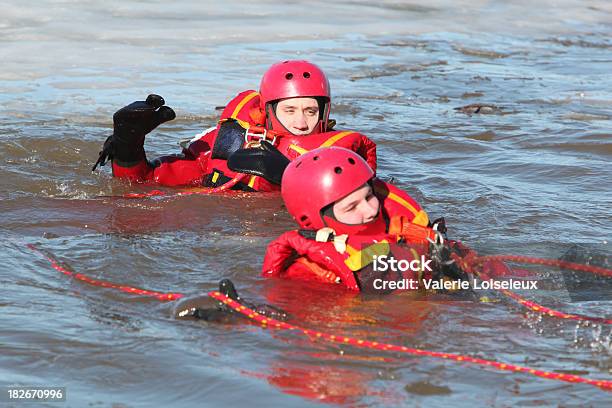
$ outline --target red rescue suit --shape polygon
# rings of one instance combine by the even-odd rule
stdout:
[[[427,215],[421,208],[408,194],[394,186],[376,179],[373,183],[374,192],[381,204],[382,214],[387,224],[386,233],[374,235],[351,235],[343,242],[338,242],[338,237],[332,242],[319,242],[305,237],[295,230],[287,232],[269,244],[264,260],[262,274],[266,277],[283,277],[293,279],[341,284],[350,290],[366,290],[365,285],[370,285],[366,270],[371,267],[373,256],[388,255],[392,254],[397,259],[416,259],[428,253],[428,238],[433,239],[437,233],[427,227],[429,220]],[[402,240],[411,244],[407,249],[397,245]],[[417,279],[424,277],[415,275],[404,277]]]
[[[185,148],[182,155],[164,156],[150,163],[143,159],[140,163],[130,167],[123,167],[114,162],[112,164],[114,176],[138,182],[153,182],[167,186],[204,186],[216,187],[235,177],[237,173],[233,172],[227,168],[227,147],[223,146],[224,140],[219,140],[220,129],[229,122],[236,123],[246,130],[245,142],[234,146],[238,148],[246,146],[248,142],[264,138],[273,143],[283,155],[292,160],[304,153],[319,147],[340,146],[356,152],[365,159],[372,169],[376,171],[376,144],[364,135],[357,132],[347,131],[335,131],[306,135],[279,134],[265,129],[265,115],[261,110],[258,92],[250,90],[238,94],[225,108],[216,128],[200,135]],[[257,176],[248,176],[243,179],[242,187],[249,191],[276,191],[280,188]],[[237,142],[230,139],[230,144]]]

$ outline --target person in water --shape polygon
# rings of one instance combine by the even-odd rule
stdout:
[[[446,240],[443,235],[446,231],[443,218],[430,223],[427,214],[411,196],[393,185],[376,178],[373,170],[359,154],[345,148],[331,147],[314,149],[290,162],[283,173],[281,193],[288,211],[299,225],[300,229],[286,232],[268,245],[262,267],[263,277],[279,277],[342,287],[354,292],[389,293],[394,288],[377,286],[377,281],[398,282],[409,278],[417,282],[426,279],[469,279],[466,274],[450,262],[450,250],[464,255],[468,250],[459,243]],[[194,298],[180,303],[175,310],[178,318],[226,321],[239,318],[224,304],[205,298]],[[251,304],[240,297],[231,281],[225,279],[220,282],[220,292],[262,314],[282,320],[297,312],[292,306],[288,312],[266,304]],[[424,258],[432,260],[431,271],[395,271],[388,267],[377,270],[373,257],[392,257],[399,260],[420,261]],[[276,304],[277,291],[273,289],[266,297]]]
[[[114,132],[106,141],[94,169],[111,159],[113,176],[135,182],[152,182],[167,186],[196,186],[219,187],[233,180],[233,189],[248,191],[278,191],[282,172],[286,164],[283,160],[292,160],[309,151],[322,146],[341,146],[353,150],[366,160],[372,171],[376,171],[376,144],[358,132],[333,130],[335,121],[329,119],[331,100],[329,81],[321,68],[307,61],[292,60],[275,63],[263,75],[259,92],[248,90],[240,93],[226,105],[216,127],[207,130],[193,138],[180,155],[164,156],[148,162],[144,148],[145,136],[159,125],[175,118],[174,112],[159,95],[151,95],[144,101],[137,101],[117,111],[113,116]]]
[[[450,251],[466,251],[465,247],[456,242],[449,243],[444,237],[446,230],[443,218],[430,223],[428,215],[411,196],[393,185],[377,179],[365,160],[353,151],[338,147],[316,149],[299,157],[288,165],[282,179],[282,197],[289,212],[301,229],[286,232],[268,245],[262,272],[264,277],[279,277],[336,284],[355,291],[387,293],[392,290],[394,285],[383,285],[383,281],[399,281],[412,279],[415,283],[427,278],[467,279],[464,273],[449,261]],[[408,272],[387,264],[377,266],[377,261],[392,259],[405,261],[412,266]]]

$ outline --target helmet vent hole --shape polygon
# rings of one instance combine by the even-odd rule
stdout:
[[[356,164],[355,163],[355,160],[352,158],[348,158],[348,162],[352,165]]]
[[[315,161],[319,160],[319,156],[314,156],[313,159]]]
[[[311,75],[309,72],[304,72],[303,75],[304,78],[309,79]]]
[[[295,168],[298,168],[300,166],[302,162],[301,161],[299,162],[295,165]]]
[[[337,174],[341,174],[343,170],[342,169],[341,167],[335,167],[334,172]]]
[[[291,73],[287,73],[285,76],[285,77],[287,80],[291,80],[293,78],[293,74]]]

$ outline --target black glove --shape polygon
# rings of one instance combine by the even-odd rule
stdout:
[[[446,241],[443,243],[430,244],[430,252],[429,256],[432,261],[433,279],[436,280],[444,279],[469,281],[468,273],[462,269],[453,258],[451,254],[456,254],[462,257],[466,255],[464,246],[453,241],[444,240]]]
[[[257,305],[246,301],[239,296],[235,287],[232,281],[228,279],[222,279],[219,284],[219,291],[231,299],[253,310],[262,315],[281,320],[286,320],[288,316],[284,311],[271,305],[263,304]],[[226,322],[233,317],[243,317],[225,304],[218,302],[216,308],[194,308],[188,311],[190,316],[199,319],[217,322],[222,321]]]
[[[447,229],[444,216],[436,219],[434,221],[430,221],[428,227],[433,228],[437,231],[443,234],[446,234],[447,230]]]
[[[259,147],[247,148],[243,148],[236,151],[229,157],[227,164],[229,169],[236,172],[260,176],[271,183],[278,185],[281,184],[282,175],[285,169],[290,162],[278,149],[268,142],[263,140]]]
[[[144,144],[145,136],[162,123],[175,119],[176,115],[172,108],[164,106],[165,100],[160,95],[150,94],[145,101],[137,101],[130,104],[117,111],[113,116],[114,131],[112,136],[107,138],[92,171],[99,165],[104,166],[108,160],[114,160],[122,166],[129,167],[145,159]]]
[[[262,315],[281,320],[286,320],[288,317],[287,313],[281,309],[271,305],[265,304],[254,304],[247,301],[240,297],[232,281],[228,279],[222,279],[219,284],[219,291],[235,301],[253,310]],[[226,308],[228,306],[222,305]]]

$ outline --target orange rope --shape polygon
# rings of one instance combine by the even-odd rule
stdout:
[[[155,298],[161,301],[170,301],[179,299],[185,295],[178,293],[166,293],[147,290],[113,283],[108,281],[95,279],[85,275],[71,271],[63,267],[53,258],[48,256],[32,244],[27,244],[28,248],[40,254],[50,262],[52,267],[58,271],[66,275],[94,286],[116,289],[128,293]]]
[[[565,269],[596,274],[601,276],[612,277],[612,270],[596,266],[575,263],[559,260],[515,255],[501,255],[477,256],[473,251],[463,258],[453,254],[453,259],[465,270],[473,274],[478,275],[476,267],[481,265],[487,261],[505,261],[543,265],[554,266]],[[601,317],[596,317],[578,314],[565,313],[539,304],[533,301],[526,299],[514,292],[507,289],[496,289],[502,294],[516,301],[523,306],[533,311],[550,316],[563,319],[582,321],[590,321],[605,324],[612,324],[612,319]]]
[[[520,263],[538,264],[540,265],[555,266],[565,269],[591,273],[607,277],[612,277],[612,269],[589,265],[575,263],[561,260],[541,258],[516,255],[491,255],[487,256],[482,256],[477,258],[483,262],[486,261],[492,260],[509,261]]]
[[[487,366],[500,370],[525,373],[544,378],[573,383],[582,383],[592,385],[608,391],[612,391],[612,380],[596,380],[574,375],[539,370],[526,367],[451,353],[439,352],[413,348],[386,343],[381,343],[344,336],[329,334],[304,328],[264,316],[216,291],[207,294],[211,297],[227,305],[236,311],[261,324],[266,327],[295,331],[307,336],[312,340],[321,339],[334,343],[347,344],[357,347],[385,351],[393,351],[422,356],[426,356],[461,362],[467,362],[482,366]],[[117,284],[107,281],[94,279],[82,274],[73,272],[63,267],[53,258],[46,255],[33,244],[27,244],[28,248],[40,254],[49,261],[54,269],[66,275],[94,286],[116,289],[128,293],[154,298],[160,301],[169,301],[181,299],[184,295],[180,293],[165,293],[126,286]]]
[[[266,328],[271,328],[295,331],[308,337],[312,340],[321,339],[334,343],[345,344],[361,348],[365,348],[383,351],[391,351],[417,355],[471,363],[481,366],[487,366],[500,370],[525,373],[544,378],[573,383],[582,383],[592,385],[607,391],[612,391],[612,381],[591,379],[580,376],[534,369],[527,367],[487,360],[459,354],[431,351],[392,344],[375,342],[341,335],[335,335],[304,328],[264,316],[216,291],[207,294],[211,297],[225,304],[238,312],[259,323]]]
[[[505,289],[500,289],[499,291],[506,296],[511,298],[531,310],[536,312],[558,318],[585,321],[589,321],[606,324],[612,324],[612,319],[588,316],[586,315],[565,313],[554,309],[549,308],[524,298],[512,291]]]

